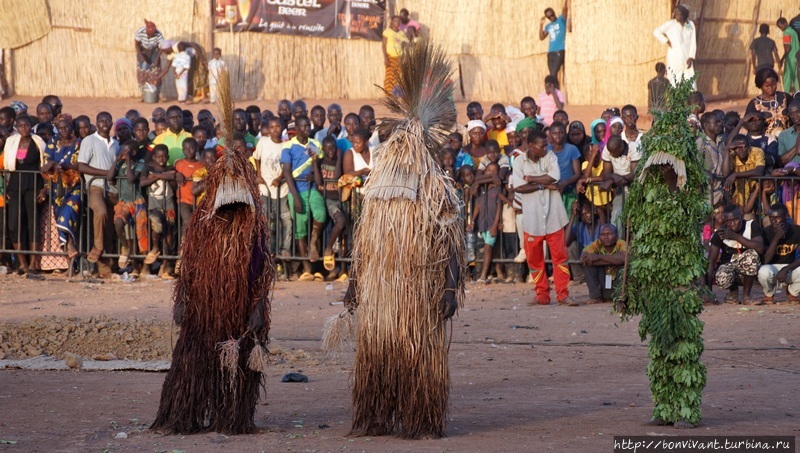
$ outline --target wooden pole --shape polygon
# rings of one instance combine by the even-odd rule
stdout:
[[[213,53],[214,43],[215,14],[215,5],[220,0],[209,1],[208,13],[209,11],[208,26],[205,42],[206,46],[206,53],[209,54]]]

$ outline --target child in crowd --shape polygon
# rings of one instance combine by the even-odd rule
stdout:
[[[736,131],[735,128],[736,124],[738,124],[741,118],[739,113],[735,111],[729,111],[724,113],[723,128],[723,133],[724,137],[728,137],[733,133],[738,133],[738,128]]]
[[[211,97],[211,104],[217,102],[217,96],[219,96],[219,88],[216,87],[219,80],[219,76],[223,69],[225,69],[225,61],[222,60],[222,49],[216,47],[211,52],[211,58],[208,62],[208,86]]]
[[[565,110],[559,109],[553,114],[553,123],[557,122],[562,124],[565,128],[569,125],[569,118],[568,114]]]
[[[260,192],[265,214],[268,219],[280,219],[280,221],[270,222],[271,228],[271,251],[282,258],[290,257],[292,230],[292,218],[288,200],[289,190],[283,179],[283,173],[280,162],[284,144],[281,139],[282,125],[278,118],[274,117],[261,123],[261,133],[262,137],[257,143],[253,157],[257,161],[261,179]]]
[[[461,216],[464,220],[465,231],[467,231],[466,242],[466,260],[470,269],[470,276],[475,264],[475,247],[476,243],[475,238],[475,233],[468,229],[472,222],[473,207],[472,198],[472,193],[475,176],[474,168],[468,165],[464,165],[457,170],[456,187],[456,194],[462,205]]]
[[[199,168],[193,173],[192,178],[193,185],[192,192],[193,196],[195,196],[196,202],[198,205],[205,195],[205,179],[211,166],[213,166],[217,159],[217,155],[216,150],[207,148],[201,151],[203,166]]]
[[[186,52],[187,46],[185,43],[181,42],[177,46],[178,51],[173,57],[171,66],[174,70],[174,75],[178,97],[178,102],[182,104],[187,104],[188,86],[188,77],[191,64],[191,56]]]
[[[628,187],[633,181],[635,168],[641,158],[638,149],[634,152],[630,150],[627,142],[619,135],[614,135],[609,138],[606,148],[606,152],[602,155],[603,167],[601,178],[603,182],[600,187],[603,190],[615,189],[615,194],[612,203],[611,223],[616,224],[619,216],[622,212],[624,202]],[[622,229],[622,225],[617,225],[618,229]]]
[[[166,145],[160,144],[154,147],[152,162],[145,167],[140,179],[141,187],[146,188],[148,199],[147,203],[151,232],[150,249],[144,261],[145,266],[149,266],[156,262],[161,254],[162,249],[169,253],[174,252],[175,239],[175,203],[174,196],[175,190],[176,172],[173,167],[166,167],[169,151]],[[173,279],[168,268],[168,263],[165,258],[161,264],[158,276],[164,279]]]
[[[710,249],[710,240],[714,233],[716,231],[722,227],[723,222],[722,215],[724,207],[724,203],[720,202],[714,206],[712,213],[708,215],[702,229],[702,243],[707,256]]]
[[[507,125],[510,121],[505,108],[502,104],[497,103],[492,106],[489,114],[485,120],[486,123],[492,126],[491,130],[488,131],[487,136],[489,140],[495,140],[502,150],[503,149],[510,144],[509,143],[505,129]]]
[[[452,150],[447,148],[443,148],[441,155],[441,163],[443,171],[451,178],[455,179],[456,176],[455,171],[455,163],[456,161],[455,156]]]
[[[478,166],[476,176],[475,185],[478,186],[492,182],[498,182],[494,179],[499,177],[499,182],[506,181],[510,173],[510,162],[508,156],[501,154],[499,143],[494,140],[490,140],[485,143],[486,154]],[[494,163],[498,164],[499,170],[497,173],[491,174],[484,172],[490,163]]]
[[[183,140],[182,147],[184,158],[176,161],[175,166],[178,189],[179,209],[181,225],[180,230],[181,238],[183,238],[191,217],[195,209],[195,198],[192,192],[194,184],[192,178],[193,173],[204,165],[196,158],[199,146],[197,141],[194,138],[190,137]],[[176,264],[176,273],[179,272],[180,264],[180,259]]]
[[[701,128],[699,117],[705,112],[706,104],[704,96],[700,91],[696,91],[691,93],[687,99],[688,104],[691,106],[691,113],[688,119],[689,124],[698,132]]]
[[[753,212],[758,198],[758,182],[747,178],[764,176],[765,166],[764,152],[761,148],[751,147],[746,135],[738,134],[728,138],[726,145],[727,151],[733,153],[730,162],[732,169],[724,183],[724,188],[731,196],[732,201],[741,208],[742,214],[748,214]]]
[[[337,149],[336,140],[330,136],[323,138],[322,145],[323,157],[316,160],[314,167],[314,175],[316,187],[322,194],[326,205],[328,216],[334,221],[323,252],[323,267],[329,272],[334,271],[336,264],[333,250],[335,242],[339,239],[347,224],[347,219],[341,207],[338,185],[338,181],[342,174],[341,152]],[[335,277],[336,273],[330,276]]]
[[[472,222],[468,227],[468,231],[476,230],[484,243],[483,250],[483,259],[481,276],[477,282],[485,284],[489,283],[489,274],[492,262],[492,251],[495,244],[500,226],[502,195],[502,185],[498,178],[487,185],[476,198],[476,203],[472,218]],[[500,167],[496,162],[491,162],[486,167],[486,174],[493,177],[499,175]],[[497,265],[497,279],[504,279],[501,266]]]
[[[559,83],[557,77],[548,74],[544,79],[545,91],[539,94],[537,102],[539,106],[539,114],[542,118],[542,121],[545,126],[549,126],[554,120],[554,113],[558,110],[563,109],[565,104],[565,98],[563,94],[559,89]]]
[[[168,124],[166,120],[167,119],[160,119],[155,121],[154,122],[154,137],[157,137],[165,132],[168,128]]]
[[[602,143],[595,143],[595,136],[593,136],[592,143],[587,149],[582,166],[582,177],[577,183],[576,188],[578,193],[584,195],[594,206],[597,211],[600,218],[600,224],[605,224],[607,219],[606,209],[611,197],[607,190],[602,190],[599,186],[602,181],[603,162],[600,153]],[[591,128],[597,136],[597,131],[605,132],[605,123],[601,123],[596,127]]]
[[[464,138],[460,132],[452,132],[449,136],[447,147],[452,150],[455,154],[454,170],[457,171],[464,165],[474,166],[472,159],[468,153],[462,147]]]
[[[137,183],[145,167],[145,154],[134,139],[122,143],[115,165],[110,168],[106,180],[117,187],[119,200],[114,207],[114,226],[117,237],[121,244],[118,265],[121,270],[130,266],[130,255],[135,252],[133,248],[134,228],[139,253],[148,249],[147,212],[147,206]],[[135,264],[131,276],[138,276],[139,270]]]

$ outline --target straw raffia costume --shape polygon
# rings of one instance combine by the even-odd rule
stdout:
[[[256,172],[243,156],[226,151],[208,173],[206,180],[206,193],[190,220],[182,246],[182,268],[174,290],[174,319],[182,328],[173,353],[171,367],[164,381],[159,409],[151,428],[160,432],[185,434],[212,431],[228,434],[250,433],[254,426],[255,407],[259,397],[266,358],[264,347],[268,339],[270,320],[270,295],[274,274],[274,265],[268,251],[268,224],[261,208]]]
[[[442,51],[426,41],[419,41],[409,48],[403,59],[398,76],[400,98],[387,91],[384,103],[402,118],[382,119],[382,133],[388,136],[377,152],[364,198],[362,214],[356,227],[353,252],[355,281],[351,281],[349,308],[355,312],[357,329],[354,371],[352,433],[356,435],[396,435],[406,438],[441,437],[444,432],[449,393],[448,348],[445,321],[453,315],[464,296],[463,279],[464,235],[463,222],[459,217],[459,204],[452,182],[435,162],[432,154],[439,151],[455,122],[456,112],[450,99],[452,84],[448,83],[451,67]]]

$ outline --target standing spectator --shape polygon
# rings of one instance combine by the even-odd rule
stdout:
[[[746,106],[745,113],[758,112],[764,113],[767,118],[767,125],[766,134],[773,138],[777,138],[780,133],[788,126],[787,111],[788,104],[791,99],[791,95],[777,90],[779,77],[776,71],[770,68],[762,68],[756,71],[755,80],[755,85],[761,90],[761,94],[753,98]]]
[[[673,18],[655,29],[653,33],[658,41],[669,46],[666,57],[667,75],[670,82],[674,86],[683,79],[690,79],[695,75],[694,62],[696,54],[696,26],[689,18],[689,9],[684,5],[680,4],[673,9]],[[696,88],[696,82],[692,85]]]
[[[507,125],[510,121],[505,108],[502,104],[497,103],[491,107],[490,112],[484,120],[485,124],[493,126],[488,132],[486,137],[490,140],[495,140],[498,144],[501,150],[504,150],[509,144],[508,138],[505,130]]]
[[[555,154],[558,160],[561,177],[558,182],[562,200],[566,210],[570,211],[573,203],[577,198],[575,189],[575,185],[581,176],[581,163],[582,157],[580,151],[574,146],[566,142],[566,131],[565,126],[561,123],[553,123],[549,129],[550,143],[547,148]]]
[[[260,133],[261,129],[261,113],[260,108],[256,105],[251,105],[245,108],[247,123],[247,133],[254,136],[254,137],[259,138]]]
[[[722,214],[723,226],[714,233],[710,241],[709,262],[706,279],[710,290],[715,279],[718,286],[729,291],[724,303],[738,304],[738,282],[743,284],[742,299],[743,303],[747,305],[755,304],[755,300],[751,296],[751,289],[759,268],[760,260],[759,256],[764,247],[761,231],[760,221],[752,220],[744,221],[739,206],[732,204],[725,207]]]
[[[316,133],[314,139],[320,142],[323,139],[328,136],[332,136],[336,140],[344,138],[347,134],[341,123],[342,121],[342,110],[339,104],[334,103],[329,105],[327,111],[328,127],[322,129]]]
[[[119,152],[119,143],[110,136],[112,117],[108,112],[100,112],[96,118],[97,132],[82,139],[78,159],[78,171],[83,174],[89,187],[88,198],[88,204],[92,214],[93,246],[86,258],[89,263],[97,263],[97,271],[101,278],[110,277],[111,269],[107,260],[100,260],[103,252],[113,250],[113,238],[112,219],[113,207],[117,198],[116,194],[107,190],[108,186],[105,178],[115,163]]]
[[[553,264],[553,274],[558,304],[576,304],[569,297],[568,285],[570,278],[569,269],[566,264],[567,258],[563,229],[569,220],[559,193],[557,182],[560,178],[560,173],[557,156],[547,150],[547,136],[539,131],[531,131],[528,135],[529,149],[527,153],[514,159],[513,180],[514,192],[522,195],[524,241],[528,266],[536,289],[536,302],[541,305],[550,304],[549,284],[545,269],[543,244],[546,241],[550,251]]]
[[[655,111],[660,111],[664,110],[665,94],[671,82],[666,78],[667,67],[662,61],[655,64],[656,76],[648,82],[648,112],[652,115]]]
[[[311,274],[311,263],[319,261],[319,251],[318,244],[320,235],[326,219],[326,205],[322,195],[313,187],[313,167],[315,159],[319,158],[320,146],[319,142],[308,137],[310,133],[310,120],[305,116],[300,116],[295,119],[297,134],[283,149],[280,161],[283,169],[283,175],[290,191],[289,204],[294,216],[295,236],[300,256],[308,257],[308,261],[302,261],[304,273],[300,276],[299,281],[314,281],[316,276]],[[312,226],[310,238],[308,233],[309,213],[312,218]]]
[[[46,199],[47,193],[39,175],[40,165],[45,162],[46,143],[38,136],[31,133],[30,117],[22,115],[16,119],[17,133],[10,136],[5,142],[3,154],[3,165],[6,171],[10,172],[6,189],[7,200],[8,230],[12,240],[14,249],[18,251],[37,251],[37,222],[40,216],[38,205]],[[33,255],[29,262],[24,254],[18,253],[17,258],[18,265],[17,274],[38,273],[37,259]]]
[[[613,299],[614,288],[618,285],[627,253],[627,244],[619,238],[617,227],[611,224],[604,224],[599,229],[599,238],[588,245],[583,251],[580,258],[583,268],[589,293],[589,299],[586,304],[609,302]]]
[[[226,69],[226,65],[221,55],[221,48],[214,48],[212,51],[212,57],[208,62],[210,102],[212,103],[216,103],[218,96],[218,81],[222,70]]]
[[[43,127],[48,126],[50,131],[53,135],[57,134],[55,127],[52,123],[54,116],[52,108],[50,104],[44,103],[37,104],[36,115],[39,122],[33,127],[32,132],[35,134],[40,134]]]
[[[310,111],[310,118],[312,127],[311,130],[311,136],[315,137],[318,132],[324,129],[325,125],[326,117],[326,112],[325,108],[320,105],[314,105]]]
[[[186,51],[187,47],[186,43],[178,43],[178,52],[173,56],[171,66],[174,70],[174,75],[177,93],[178,93],[178,102],[184,105],[187,101],[189,78],[189,71],[191,67],[191,57]]]
[[[164,40],[163,34],[159,31],[154,23],[144,19],[145,26],[138,29],[135,33],[135,47],[137,58],[137,80],[140,87],[150,80],[151,76],[159,73],[160,69],[159,50],[161,44]]]
[[[384,58],[385,71],[384,90],[388,93],[393,93],[396,85],[401,58],[405,49],[409,42],[407,35],[400,30],[401,20],[400,16],[392,16],[390,23],[390,27],[383,30],[382,43],[382,50]]]
[[[263,210],[268,219],[280,219],[280,222],[270,222],[273,227],[270,236],[273,242],[272,250],[281,258],[286,258],[290,256],[292,229],[292,213],[289,208],[288,198],[289,192],[288,185],[284,183],[284,179],[281,164],[281,157],[284,145],[281,139],[282,126],[279,118],[272,118],[267,123],[267,134],[262,136],[257,145],[253,157],[258,163],[259,172],[262,180],[260,186]]]
[[[9,106],[0,108],[0,127],[5,128],[10,131],[13,130],[14,125],[17,115],[15,110]]]
[[[632,151],[627,142],[622,139],[620,135],[612,135],[609,139],[607,144],[606,151],[602,156],[603,163],[602,180],[601,189],[606,190],[615,189],[615,194],[612,201],[612,210],[610,223],[615,224],[623,209],[628,186],[633,182],[635,169],[641,156],[638,150]]]
[[[421,26],[418,22],[411,18],[408,9],[404,8],[400,10],[400,18],[401,22],[400,26],[400,30],[404,32],[407,36],[410,42],[413,42],[414,39],[420,36],[420,30]]]
[[[793,92],[800,91],[800,77],[798,73],[798,53],[800,53],[800,39],[796,31],[789,26],[788,22],[785,18],[781,17],[776,24],[783,33],[783,42],[784,54],[780,61],[783,66],[783,87],[786,92]]]
[[[538,98],[539,112],[539,117],[545,126],[550,126],[553,121],[553,116],[556,111],[564,108],[565,100],[563,93],[559,89],[559,83],[556,77],[552,75],[545,76],[545,91],[539,94]]]
[[[569,0],[565,0],[561,16],[556,17],[555,12],[552,8],[546,8],[540,22],[539,39],[543,40],[549,36],[549,41],[547,59],[549,71],[549,75],[557,79],[559,72],[565,61],[565,36],[567,31],[566,20],[568,14]],[[549,19],[550,23],[544,25]]]
[[[342,164],[341,157],[343,153],[337,149],[335,138],[328,136],[322,140],[322,148],[324,156],[316,161],[314,167],[314,177],[317,190],[321,191],[325,201],[328,217],[333,220],[333,225],[324,248],[323,257],[323,266],[329,272],[335,270],[336,264],[333,247],[336,242],[340,237],[347,224],[347,218],[341,207],[341,202],[339,194],[338,181],[342,174]],[[365,147],[367,141],[363,141],[358,145]]]
[[[76,169],[80,140],[75,137],[72,127],[72,118],[66,114],[61,114],[56,120],[56,126],[58,130],[58,136],[51,139],[45,151],[45,161],[42,166],[41,171],[45,178],[49,180],[51,188],[50,194],[59,236],[59,242],[67,254],[70,261],[79,255],[76,245],[78,242],[78,226],[80,221],[82,202],[80,182],[80,175]]]
[[[120,152],[115,164],[108,172],[108,182],[116,184],[119,195],[119,200],[114,207],[113,222],[117,237],[121,244],[118,265],[121,269],[127,267],[130,263],[130,254],[135,253],[142,253],[148,250],[147,206],[137,183],[145,167],[145,155],[134,140],[123,143],[120,147]],[[138,250],[133,249],[134,237],[137,239]],[[138,274],[137,265],[132,273],[134,275]]]
[[[487,175],[494,177],[494,180],[481,189],[475,198],[476,202],[475,209],[472,215],[472,223],[467,227],[470,233],[475,229],[484,243],[483,252],[482,273],[477,283],[488,284],[490,270],[492,262],[492,251],[497,239],[501,219],[502,193],[502,183],[498,176],[500,168],[496,162],[491,162],[486,167],[485,171]],[[504,279],[501,266],[498,262],[496,268],[498,280]]]
[[[710,190],[710,199],[712,206],[722,202],[724,194],[723,187],[723,182],[730,170],[730,155],[725,148],[721,135],[723,129],[722,118],[718,113],[712,112],[706,112],[701,117],[701,131],[696,141],[698,149],[704,160],[706,172],[708,178]]]
[[[156,262],[163,249],[168,255],[175,252],[175,190],[176,172],[173,166],[167,166],[168,150],[164,144],[154,146],[152,162],[146,166],[140,177],[140,186],[146,189],[148,197],[147,203],[148,215],[150,222],[151,234],[150,249],[144,261],[145,266],[149,266]],[[170,274],[167,260],[163,258],[158,276],[166,280],[174,279]]]
[[[180,233],[183,238],[196,205],[193,193],[193,185],[192,176],[199,168],[203,167],[202,162],[197,159],[199,148],[198,142],[191,136],[183,141],[182,146],[184,158],[177,160],[175,164],[176,178],[178,192],[179,212],[181,224]],[[180,260],[176,265],[176,273],[179,269]]]
[[[784,204],[775,204],[770,207],[768,215],[770,224],[764,230],[764,243],[766,247],[763,262],[758,271],[758,280],[764,290],[764,296],[760,302],[770,304],[774,303],[773,299],[777,286],[784,283],[788,285],[787,292],[787,302],[792,303],[800,302],[800,275],[795,275],[794,270],[800,267],[800,261],[797,257],[797,250],[800,243],[800,226],[788,223],[788,210]]]
[[[766,23],[759,26],[759,32],[760,36],[752,41],[750,47],[753,72],[755,74],[757,70],[763,67],[774,69],[775,61],[780,61],[775,41],[769,38],[769,27]]]
[[[183,113],[181,108],[175,105],[168,107],[166,115],[167,117],[168,129],[163,132],[157,134],[152,143],[154,145],[164,144],[168,149],[169,158],[167,164],[169,166],[182,157],[182,144],[185,139],[191,137],[191,134],[183,129]],[[156,129],[158,129],[158,123],[156,123]]]

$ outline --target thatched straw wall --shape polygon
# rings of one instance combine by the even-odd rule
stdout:
[[[185,39],[206,45],[209,34],[209,0],[171,0],[169,9],[157,0],[82,1],[74,0],[34,0],[23,2],[27,17],[40,19],[35,28],[3,34],[0,44],[13,48],[9,73],[16,94],[39,95],[51,91],[67,96],[138,97],[134,69],[133,32],[143,24],[143,17],[154,20],[168,39]],[[447,0],[395,0],[395,10],[407,7],[433,37],[450,52],[459,68],[461,80],[455,98],[516,103],[525,95],[537,95],[542,89],[546,68],[547,40],[538,40],[539,21],[548,5],[560,13],[564,0]],[[220,48],[231,72],[235,99],[317,98],[322,99],[379,97],[384,73],[380,43],[361,40],[320,39],[250,33],[214,32],[214,45]],[[569,103],[615,105],[627,102],[646,104],[646,84],[654,75],[654,65],[665,58],[666,48],[653,38],[652,29],[670,18],[670,0],[648,0],[620,6],[618,0],[572,0],[570,14],[571,32],[567,34],[565,85]],[[700,89],[710,97],[748,96],[756,93],[749,67],[744,66],[755,26],[763,21],[771,25],[771,37],[779,42],[779,30],[774,25],[783,2],[751,0],[686,0],[700,29],[698,64]],[[49,7],[52,23],[41,24],[43,15],[32,13]],[[174,96],[174,85],[168,75],[164,85],[164,94]],[[4,31],[17,22],[7,14],[0,19]],[[22,39],[15,45],[9,41],[15,34]]]
[[[47,0],[0,0],[0,10],[4,17],[0,21],[2,25],[0,36],[0,48],[6,49],[24,46],[40,38],[48,33],[51,27],[47,11]]]

